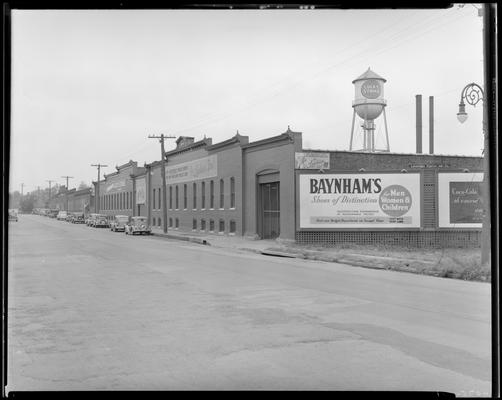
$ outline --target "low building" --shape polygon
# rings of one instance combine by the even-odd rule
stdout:
[[[275,238],[312,244],[331,244],[348,242],[395,244],[417,246],[479,246],[481,226],[480,185],[482,180],[483,158],[465,156],[309,150],[302,148],[302,134],[289,129],[283,134],[254,142],[239,134],[225,141],[213,144],[209,137],[196,141],[191,137],[178,137],[176,148],[166,153],[166,189],[167,223],[169,230],[184,232],[198,232],[223,235],[239,235],[259,239]],[[163,227],[161,161],[154,161],[132,175],[136,214],[147,216],[153,227]]]

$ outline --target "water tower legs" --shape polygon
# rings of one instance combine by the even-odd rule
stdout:
[[[356,113],[355,108],[353,112],[352,125],[351,132],[350,143],[350,147],[349,148],[351,152],[353,149],[353,142],[354,126]]]

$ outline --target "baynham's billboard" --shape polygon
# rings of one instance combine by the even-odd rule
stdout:
[[[330,229],[337,228],[371,229],[376,228],[420,228],[421,222],[421,208],[420,173],[397,174],[389,173],[353,173],[351,174],[301,174],[299,178],[300,228]]]
[[[439,215],[439,227],[444,228],[482,228],[483,214],[484,210],[482,188],[483,190],[483,173],[438,173],[438,193]]]

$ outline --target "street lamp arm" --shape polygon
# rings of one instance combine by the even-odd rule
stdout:
[[[483,88],[479,85],[473,82],[465,86],[461,93],[461,97],[460,104],[464,104],[463,101],[464,99],[471,105],[475,106],[480,100],[484,102],[484,92]]]

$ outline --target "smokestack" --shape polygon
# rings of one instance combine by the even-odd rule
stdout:
[[[422,153],[422,95],[416,95],[416,153],[418,154]]]
[[[434,98],[433,96],[429,96],[429,154],[433,154],[434,152]]]

